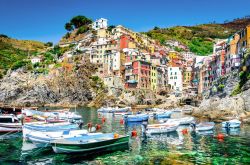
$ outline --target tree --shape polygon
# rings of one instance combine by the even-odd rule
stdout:
[[[79,15],[74,17],[70,20],[71,25],[73,25],[75,29],[85,25],[91,24],[92,22],[92,20],[84,16]]]
[[[0,37],[5,38],[10,38],[8,36],[4,34],[0,34]]]
[[[72,31],[74,29],[71,23],[66,23],[65,25],[65,29],[68,31]]]
[[[107,29],[110,33],[112,30],[113,29],[117,26],[113,25],[110,25],[110,27],[109,25]]]
[[[156,26],[155,26],[153,30],[159,30],[160,28]]]
[[[46,45],[44,46],[52,47],[53,45],[53,43],[52,42],[48,42],[44,44]]]

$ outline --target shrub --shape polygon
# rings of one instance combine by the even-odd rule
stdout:
[[[224,91],[222,90],[226,87],[225,86],[224,84],[219,84],[218,89],[220,91]]]
[[[81,27],[77,30],[76,35],[82,34],[88,31],[90,29],[86,26],[83,26]]]
[[[240,93],[241,93],[241,88],[239,84],[238,84],[233,91],[232,90],[231,96],[234,96]]]
[[[16,70],[27,65],[29,63],[26,61],[18,61],[14,63],[11,68],[12,70]]]

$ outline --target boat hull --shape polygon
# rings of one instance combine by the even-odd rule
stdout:
[[[237,120],[230,120],[232,121],[228,121],[222,122],[222,127],[225,128],[227,127],[232,128],[239,128],[241,124],[241,122]]]
[[[125,136],[120,138],[103,141],[94,143],[86,144],[64,144],[56,143],[52,142],[52,147],[55,153],[84,153],[88,154],[94,152],[113,151],[115,150],[128,149],[129,145],[129,136]]]
[[[22,131],[22,128],[16,128],[4,127],[0,127],[0,133],[14,132],[18,132]]]
[[[166,127],[162,126],[164,127],[154,128],[147,128],[146,133],[147,137],[148,136],[156,134],[162,134],[176,131],[176,129],[177,129],[179,125],[175,125],[177,126]]]

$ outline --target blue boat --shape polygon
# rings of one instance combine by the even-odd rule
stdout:
[[[161,118],[170,118],[172,113],[171,111],[167,111],[169,112],[156,113],[154,114],[154,118],[158,119]]]
[[[124,116],[124,120],[127,122],[137,122],[148,121],[149,117],[149,115],[147,114],[138,114],[134,115],[126,115]]]

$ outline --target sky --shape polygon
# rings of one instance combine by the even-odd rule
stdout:
[[[79,15],[83,15],[95,20],[99,18],[107,18],[109,25],[123,25],[137,32],[147,31],[151,29],[155,26],[162,27],[169,27],[179,25],[194,25],[211,22],[215,21],[221,23],[226,20],[230,20],[248,15],[250,15],[250,0],[122,0],[124,1],[118,0],[0,0],[0,34],[5,34],[13,38],[35,40],[46,42],[50,41],[57,43],[66,32],[63,25],[70,20],[74,16]]]

